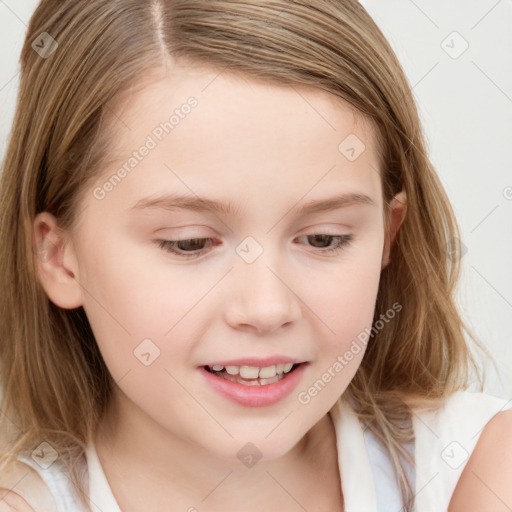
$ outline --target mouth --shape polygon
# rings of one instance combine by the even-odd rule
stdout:
[[[247,386],[263,386],[275,383],[287,378],[291,374],[299,367],[307,363],[286,363],[265,367],[240,366],[206,365],[202,367],[207,371],[217,377],[233,382]]]
[[[310,362],[301,362],[291,361],[287,358],[280,358],[280,363],[268,366],[250,366],[246,364],[253,364],[267,365],[278,362],[274,360],[263,359],[223,361],[219,361],[214,364],[199,366],[200,373],[210,388],[223,397],[239,405],[246,407],[264,407],[276,404],[290,395],[303,379]],[[243,365],[234,367],[234,362]]]

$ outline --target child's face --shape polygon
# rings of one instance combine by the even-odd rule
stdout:
[[[45,285],[52,300],[63,308],[83,305],[105,361],[120,390],[121,404],[173,438],[191,442],[218,456],[234,458],[245,442],[252,442],[269,460],[287,452],[325,415],[353,378],[365,352],[364,333],[371,327],[383,259],[384,239],[383,202],[375,143],[369,127],[341,102],[320,91],[264,85],[207,71],[175,69],[172,75],[134,94],[116,114],[119,158],[90,190],[64,261],[75,276],[62,286]],[[282,357],[305,364],[274,387],[283,388],[284,382],[297,380],[283,397],[277,389],[271,401],[256,403],[254,387],[245,385],[239,401],[218,391],[211,383],[221,381],[200,368],[207,364],[254,358]],[[200,197],[235,207],[236,214],[188,209],[134,208],[143,198],[179,194],[195,201]],[[299,215],[298,210],[311,201],[326,200],[348,193],[364,194],[372,200]],[[182,253],[202,251],[198,257],[180,257],[159,246],[160,240],[187,240],[202,238],[209,240],[179,244]],[[324,251],[335,248],[338,239],[311,235],[352,236],[352,242],[329,254]],[[172,130],[161,128],[174,113]],[[129,172],[118,172],[125,163]]]

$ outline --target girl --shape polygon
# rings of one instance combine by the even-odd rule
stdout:
[[[31,20],[21,57],[22,71],[19,100],[1,180],[1,278],[2,450],[0,510],[191,511],[246,510],[391,511],[498,510],[512,503],[512,494],[501,476],[512,470],[511,407],[505,399],[468,391],[472,369],[479,373],[464,337],[465,327],[452,301],[458,273],[458,229],[448,199],[427,157],[418,116],[409,85],[390,46],[362,6],[351,0],[173,0],[92,0],[88,2],[42,0]]]

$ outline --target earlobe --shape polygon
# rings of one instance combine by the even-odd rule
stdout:
[[[65,232],[59,228],[56,218],[48,212],[42,212],[36,216],[33,225],[32,239],[33,243],[34,260],[38,278],[47,295],[52,302],[63,309],[74,309],[82,305],[82,291],[77,279],[78,268],[73,245]]]
[[[398,231],[405,218],[406,206],[406,192],[403,190],[396,194],[389,204],[388,211],[389,219],[388,226],[388,230],[385,234],[385,241],[384,245],[381,270],[383,269],[389,264],[390,260],[389,258],[392,246],[395,241]]]

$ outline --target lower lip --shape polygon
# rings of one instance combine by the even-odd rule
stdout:
[[[203,367],[198,368],[212,388],[227,398],[241,405],[251,407],[262,407],[272,405],[280,401],[290,394],[297,385],[308,363],[301,363],[298,367],[281,380],[272,384],[262,385],[248,386],[219,377],[210,372]]]

